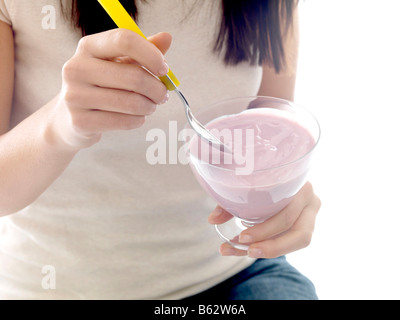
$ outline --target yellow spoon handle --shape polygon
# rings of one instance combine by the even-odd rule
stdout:
[[[147,39],[143,33],[129,14],[118,0],[97,0],[102,6],[107,13],[119,28],[128,29],[138,34],[144,38]],[[169,78],[165,76],[159,79],[164,83],[168,90],[173,91],[179,86],[180,82],[172,72],[170,69],[168,73]],[[175,86],[169,81],[172,80]]]

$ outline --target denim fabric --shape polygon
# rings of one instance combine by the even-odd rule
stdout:
[[[187,301],[208,300],[303,300],[317,300],[318,298],[314,286],[310,280],[304,276],[286,261],[286,257],[280,257],[275,259],[259,259],[251,266],[236,275],[212,288],[193,296],[186,298]]]

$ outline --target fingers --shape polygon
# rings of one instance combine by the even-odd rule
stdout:
[[[289,204],[281,211],[263,223],[257,225],[242,232],[239,237],[239,242],[244,243],[251,243],[260,241],[264,239],[267,239],[282,233],[290,229],[294,224],[302,213],[302,209],[307,205],[314,193],[312,189],[312,185],[310,183],[306,183]]]
[[[164,84],[141,67],[135,64],[127,64],[97,59],[87,59],[83,61],[79,59],[72,59],[63,67],[63,76],[67,83],[82,84],[84,83],[104,88],[110,88],[131,91],[141,94],[152,100],[155,104],[159,104],[166,100],[167,90]]]
[[[62,71],[63,85],[52,114],[52,129],[59,144],[77,150],[88,147],[98,142],[103,132],[113,130],[129,130],[137,128],[143,125],[146,117],[154,112],[157,104],[162,104],[168,100],[167,88],[156,76],[164,76],[169,70],[164,58],[164,54],[168,49],[171,43],[171,36],[166,33],[161,33],[151,37],[151,42],[131,31],[123,29],[116,29],[82,38],[73,57],[65,63]]]
[[[141,127],[144,123],[145,117],[155,113],[157,106],[155,103],[144,96],[136,93],[122,90],[110,89],[89,86],[84,90],[71,90],[66,91],[66,95],[63,100],[68,104],[72,106],[73,112],[70,112],[71,123],[76,132],[83,136],[90,136],[94,133],[97,133],[114,130],[129,130]]]
[[[246,251],[237,249],[231,246],[227,243],[223,243],[220,247],[220,254],[223,256],[244,256],[248,255],[248,252]]]
[[[127,56],[136,61],[141,65],[145,67],[157,76],[163,76],[168,73],[169,68],[165,61],[164,56],[160,50],[151,42],[137,34],[127,29],[115,29],[101,33],[85,37],[80,40],[77,51],[84,55],[104,60]]]
[[[214,210],[209,216],[208,218],[208,222],[211,224],[221,224],[226,222],[233,218],[233,216],[218,205]]]
[[[314,228],[316,211],[314,206],[307,206],[303,211],[301,215],[292,228],[280,235],[262,241],[256,242],[250,245],[248,251],[239,250],[230,246],[229,244],[225,243],[221,245],[220,250],[221,255],[228,256],[234,255],[235,256],[240,256],[247,255],[253,258],[274,258],[305,248],[310,244]]]
[[[91,62],[94,64],[93,69],[98,70],[97,73],[102,76],[96,77],[96,73],[90,73],[90,79],[87,79],[93,84],[105,88],[111,88],[136,92],[150,99],[156,104],[161,104],[166,98],[168,91],[164,84],[138,65],[132,64],[125,64],[95,59]]]
[[[293,200],[285,209],[272,218],[263,223],[247,229],[240,234],[239,241],[250,245],[248,251],[240,250],[232,247],[226,243],[222,244],[220,248],[221,255],[228,256],[234,255],[237,256],[248,255],[254,258],[275,258],[306,247],[308,246],[311,240],[315,224],[316,217],[321,205],[320,199],[314,193],[310,183],[306,183]]]
[[[148,41],[149,41],[155,45],[162,53],[162,54],[166,54],[166,53],[170,47],[172,42],[172,38],[171,34],[164,32],[162,32],[150,37],[148,37]]]
[[[314,228],[316,213],[316,206],[310,205],[305,208],[293,227],[283,235],[252,244],[249,248],[248,252],[250,257],[257,258],[275,258],[307,247],[311,241]]]
[[[157,106],[154,101],[151,100],[142,95],[133,92],[121,90],[102,88],[88,86],[85,90],[74,93],[72,89],[68,91],[68,95],[64,100],[75,109],[77,108],[87,110],[107,111],[129,115],[142,116],[148,116],[152,114],[156,111]]]

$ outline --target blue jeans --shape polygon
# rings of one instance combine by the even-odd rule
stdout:
[[[284,256],[274,259],[258,259],[254,264],[227,280],[203,292],[185,299],[188,301],[212,300],[210,299],[221,300],[318,300],[314,286],[311,281],[304,276],[287,262]]]

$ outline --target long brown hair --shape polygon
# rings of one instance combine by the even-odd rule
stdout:
[[[273,66],[278,73],[285,64],[285,54],[283,44],[283,40],[293,19],[293,13],[298,0],[221,0],[223,9],[223,17],[218,35],[215,44],[214,51],[223,55],[224,63],[232,65],[247,62],[260,65],[266,62]],[[75,25],[81,29],[83,36],[108,30],[117,27],[103,10],[96,0],[72,0],[72,6],[71,17]],[[138,12],[135,0],[119,0],[132,17],[137,18]]]

